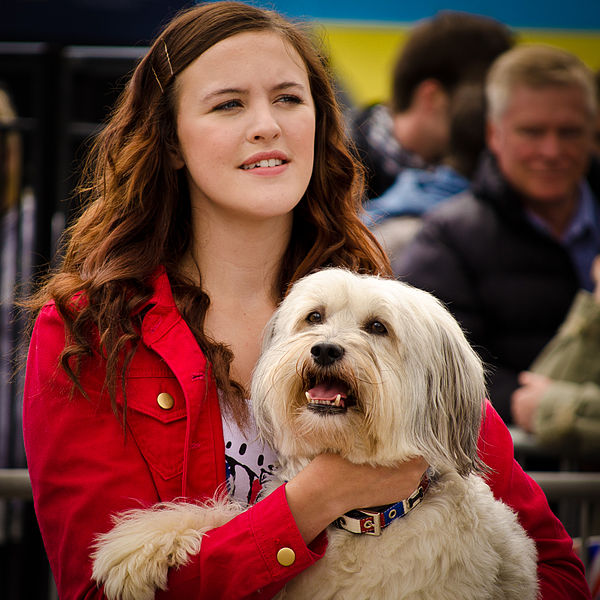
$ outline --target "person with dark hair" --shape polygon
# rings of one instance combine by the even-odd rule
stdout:
[[[464,83],[482,83],[488,68],[495,58],[514,45],[514,36],[506,26],[490,18],[455,11],[444,11],[431,18],[419,23],[410,31],[408,39],[401,49],[393,69],[390,105],[376,104],[356,112],[350,119],[350,130],[360,157],[367,169],[367,198],[378,198],[394,183],[398,175],[406,168],[426,169],[438,163],[448,152],[450,115],[454,94]]]
[[[358,216],[362,196],[360,170],[350,153],[326,64],[301,29],[274,13],[235,1],[200,4],[176,16],[161,32],[135,70],[113,114],[94,146],[82,191],[87,200],[85,210],[67,233],[64,259],[30,303],[36,317],[30,342],[24,398],[24,435],[36,513],[60,598],[117,598],[124,590],[108,590],[93,579],[93,543],[115,526],[114,518],[131,509],[159,510],[162,502],[201,502],[225,492],[249,508],[224,525],[210,530],[187,564],[167,572],[156,598],[269,598],[323,555],[327,544],[326,527],[350,509],[393,503],[414,493],[427,466],[422,457],[385,468],[349,462],[333,454],[318,455],[301,473],[258,502],[257,494],[277,458],[257,437],[249,406],[248,391],[264,328],[291,283],[326,265],[390,277],[389,261]],[[508,431],[489,404],[478,443],[494,494],[514,509],[537,546],[540,584],[546,598],[589,598],[581,563],[574,554],[571,539],[551,512],[542,491],[515,463]]]
[[[520,45],[499,57],[490,70],[487,83],[489,153],[480,162],[470,190],[433,208],[424,218],[423,226],[396,266],[395,275],[433,293],[449,307],[490,369],[489,388],[491,401],[506,423],[511,423],[510,396],[518,386],[519,372],[526,370],[559,327],[580,287],[592,291],[591,264],[600,249],[600,168],[591,156],[596,99],[591,72],[575,55],[557,48],[539,45]]]
[[[422,222],[422,215],[439,203],[452,197],[468,189],[479,158],[485,147],[485,100],[483,86],[478,83],[466,83],[454,92],[452,105],[450,109],[450,126],[448,150],[440,165],[430,169],[407,168],[400,173],[395,182],[381,197],[367,201],[364,205],[366,216],[366,223],[386,250],[394,270],[401,257],[403,251],[419,230]]]
[[[470,180],[475,172],[482,152],[486,147],[486,106],[484,86],[479,83],[468,83],[462,85],[455,91],[450,111],[450,123],[448,147],[447,153],[442,160],[442,163],[452,168],[458,173]]]

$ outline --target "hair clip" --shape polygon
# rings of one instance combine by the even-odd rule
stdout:
[[[164,90],[159,79],[155,70],[154,67],[151,67],[152,71],[159,86],[161,90],[161,94],[162,92],[164,95]]]
[[[163,38],[163,43],[166,57],[170,71],[171,76],[173,76],[174,75],[173,70],[170,59],[169,54],[167,48],[166,42]]]
[[[165,39],[162,39],[166,58],[169,67],[171,78],[174,74],[167,47]],[[151,67],[153,73],[162,93],[164,94],[164,89],[162,85],[155,69]]]

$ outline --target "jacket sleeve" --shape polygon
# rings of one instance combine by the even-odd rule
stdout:
[[[71,383],[56,361],[65,343],[64,325],[53,306],[47,306],[40,312],[31,339],[27,367],[24,397],[24,437],[37,517],[47,553],[61,599],[103,598],[104,594],[91,579],[91,545],[96,535],[112,528],[111,516],[129,509],[147,507],[160,500],[149,469],[132,436],[125,435],[122,425],[111,410],[109,400],[102,391],[104,376],[99,361],[90,360],[81,370],[82,383],[89,392],[87,399],[73,389]],[[285,582],[322,556],[326,542],[325,536],[318,537],[310,549],[304,544],[286,502],[285,492],[282,488],[225,525],[213,530],[203,541],[200,552],[186,565],[169,576],[170,591],[160,596],[166,598],[229,598],[267,598],[272,596]],[[277,562],[276,553],[283,546],[294,549],[296,561],[286,568]]]
[[[557,333],[544,348],[529,370],[545,375],[554,381],[542,396],[539,408],[536,412],[534,426],[536,437],[541,445],[558,449],[568,449],[570,454],[576,453],[585,456],[596,456],[600,450],[600,367],[597,359],[600,348],[600,305],[591,293],[581,290],[575,298],[568,314]]]
[[[535,434],[540,445],[553,448],[564,449],[586,456],[597,456],[600,451],[600,386],[593,382],[581,383],[575,383],[564,381],[554,381],[543,395],[535,417]]]
[[[491,405],[487,403],[485,419],[483,424],[479,441],[480,456],[491,470],[487,477],[494,496],[512,508],[518,515],[520,523],[535,542],[538,554],[538,573],[542,600],[570,600],[589,599],[591,595],[585,577],[583,565],[573,551],[573,542],[558,519],[552,512],[542,490],[521,468],[515,460],[512,440],[509,431]]]

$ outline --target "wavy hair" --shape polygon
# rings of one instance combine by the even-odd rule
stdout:
[[[245,412],[241,400],[247,391],[230,378],[231,350],[206,336],[203,323],[210,300],[202,288],[183,278],[178,265],[192,243],[191,208],[185,177],[170,162],[177,145],[175,122],[175,84],[178,74],[215,43],[247,31],[275,31],[298,52],[305,64],[316,111],[315,156],[312,176],[303,198],[295,208],[291,238],[280,269],[278,284],[281,298],[295,280],[323,266],[342,266],[359,272],[391,274],[387,257],[358,217],[362,192],[362,171],[349,148],[326,61],[300,25],[290,23],[276,13],[237,2],[218,2],[193,7],[178,14],[161,32],[135,70],[104,129],[96,139],[86,163],[79,191],[85,209],[65,234],[64,258],[59,268],[46,281],[29,305],[37,312],[49,300],[54,300],[70,334],[60,358],[62,366],[78,389],[84,393],[78,375],[81,360],[100,348],[106,359],[106,382],[115,414],[117,380],[125,391],[124,375],[140,337],[141,316],[139,310],[153,294],[149,280],[160,264],[166,268],[178,307],[207,357],[227,406],[237,418]],[[85,301],[73,302],[79,295]]]

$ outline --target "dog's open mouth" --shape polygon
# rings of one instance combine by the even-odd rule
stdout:
[[[328,414],[337,414],[346,412],[347,408],[354,405],[356,403],[352,395],[349,390],[348,385],[342,381],[335,379],[327,379],[318,383],[312,382],[310,389],[304,393],[308,401],[307,408],[311,411]]]

